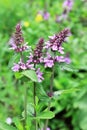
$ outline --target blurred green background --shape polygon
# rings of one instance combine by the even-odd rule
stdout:
[[[54,110],[56,115],[54,119],[50,120],[49,125],[49,127],[53,130],[87,130],[87,1],[85,0],[74,0],[74,3],[72,9],[68,14],[68,18],[63,20],[59,22],[56,22],[56,16],[61,16],[64,9],[63,9],[62,5],[64,1],[65,0],[13,0],[0,0],[0,120],[5,121],[9,117],[13,118],[13,117],[17,115],[21,115],[22,111],[23,111],[24,91],[24,86],[22,82],[15,79],[14,74],[11,70],[11,65],[12,67],[14,53],[9,49],[9,39],[10,39],[13,32],[14,32],[15,26],[18,22],[21,22],[23,27],[23,33],[25,37],[25,40],[33,47],[37,42],[40,37],[42,37],[48,40],[48,36],[52,35],[67,27],[71,29],[72,36],[68,39],[68,43],[64,45],[66,53],[67,52],[69,52],[71,60],[71,64],[67,66],[63,66],[64,69],[60,69],[62,68],[58,66],[57,65],[56,70],[54,83],[54,87],[56,91],[60,90],[64,90],[71,89],[71,91],[69,92],[56,98],[55,102],[53,102],[53,106],[50,110]],[[49,74],[45,74],[46,78],[46,82],[43,82],[44,87],[45,91],[48,91],[49,78]],[[43,19],[43,18],[40,12],[44,12],[45,11],[49,12],[50,16],[48,20]],[[79,89],[79,91],[72,91],[74,88]]]

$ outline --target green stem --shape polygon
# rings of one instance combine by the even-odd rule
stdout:
[[[24,99],[24,125],[23,129],[26,130],[27,117],[27,86],[25,86],[25,90]],[[24,61],[23,54],[24,53],[20,52],[20,56],[23,63]]]
[[[36,109],[36,83],[34,81],[34,93],[33,91],[34,99],[34,116],[36,117],[37,116]],[[38,130],[38,124],[36,118],[35,121],[35,130]]]
[[[25,86],[25,90],[24,103],[24,130],[26,130],[26,126],[27,118],[27,86]]]
[[[52,72],[50,80],[50,94],[53,94],[53,86],[54,74],[54,67],[53,65]],[[47,128],[49,120],[47,118],[44,128],[44,130],[47,130]],[[50,99],[48,106],[48,110],[50,110],[51,102],[51,101]]]

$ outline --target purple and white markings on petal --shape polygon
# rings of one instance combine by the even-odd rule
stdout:
[[[70,64],[71,62],[70,58],[69,57],[65,57],[64,59],[67,64]]]
[[[14,63],[14,67],[13,65],[12,69],[14,72],[18,72],[20,69],[20,68],[19,64]]]
[[[44,81],[43,74],[40,70],[40,69],[39,67],[36,71],[37,76],[38,78],[38,82],[42,82],[43,79]]]
[[[25,62],[24,64],[21,58],[19,62],[20,63],[18,63],[20,67],[20,69],[25,70],[27,69]]]
[[[57,51],[58,49],[57,44],[55,42],[51,47],[51,48],[53,51]]]
[[[60,46],[58,50],[58,51],[60,54],[64,54],[64,48]]]
[[[55,59],[55,61],[60,62],[65,62],[65,60],[63,56],[56,56]]]
[[[53,59],[49,53],[47,53],[46,57],[44,59],[45,67],[47,67],[52,68],[54,64],[54,60]]]
[[[49,49],[51,45],[49,41],[47,41],[46,43],[45,41],[45,46],[42,48],[46,49]]]

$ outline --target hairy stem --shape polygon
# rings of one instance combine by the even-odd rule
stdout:
[[[27,86],[25,86],[25,90],[24,99],[24,130],[26,130],[26,126],[27,118]],[[24,61],[23,54],[24,53],[20,52],[20,56],[23,63]]]
[[[34,81],[34,89],[33,93],[34,97],[34,116],[36,117],[37,113],[36,115],[36,83]],[[38,130],[38,126],[36,118],[35,120],[35,130]]]
[[[54,74],[54,65],[52,68],[52,72],[50,80],[50,93],[52,96],[53,92],[53,86]],[[44,130],[47,130],[47,128],[49,120],[47,119],[45,123]],[[51,101],[50,99],[48,106],[48,110],[50,110],[51,102]]]
[[[24,121],[24,130],[26,130],[26,126],[27,118],[27,86],[25,86],[25,90],[24,103],[24,118],[25,116]]]

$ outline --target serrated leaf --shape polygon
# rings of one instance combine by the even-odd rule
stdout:
[[[18,130],[16,128],[12,126],[0,121],[0,130]]]
[[[33,70],[25,70],[27,71],[23,71],[22,74],[28,78],[35,82],[38,82],[38,79],[35,71]]]

